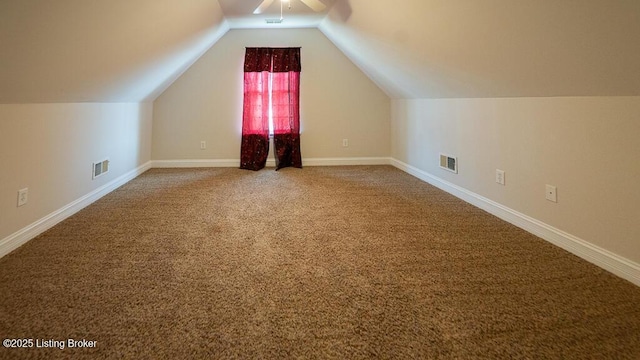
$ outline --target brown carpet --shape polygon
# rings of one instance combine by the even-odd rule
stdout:
[[[230,358],[263,359],[640,359],[640,288],[582,260],[390,166],[318,167],[253,172],[234,169],[155,169],[149,171],[0,260],[0,337],[5,338],[30,338],[39,341],[64,340],[65,348],[0,348],[0,358],[147,359]],[[96,341],[96,348],[69,348],[66,339]]]

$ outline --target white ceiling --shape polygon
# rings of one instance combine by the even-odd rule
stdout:
[[[263,0],[218,0],[221,8],[231,28],[245,29],[250,28],[316,28],[326,16],[329,10],[337,0],[318,0],[326,6],[325,11],[319,12],[315,12],[307,6],[300,0],[289,0],[288,4],[284,3],[280,0],[274,0],[270,7],[264,13],[257,15],[253,14],[254,10],[261,4]],[[284,19],[281,24],[267,24],[265,19],[279,19],[281,15]]]
[[[392,98],[474,98],[578,96],[640,96],[640,0],[406,0],[394,2],[365,0],[340,0],[332,8],[329,15],[320,25],[319,29]]]
[[[263,0],[0,0],[0,103],[93,102],[125,102],[152,101],[230,29],[245,28],[316,27],[392,98],[550,97],[555,96],[640,96],[640,0],[590,0],[570,1],[548,0],[321,0],[328,8],[323,13],[314,13],[299,0],[292,0],[292,10],[285,9],[283,25],[267,25],[264,18],[280,18],[279,0],[263,14],[254,16],[253,11]]]
[[[228,27],[218,3],[214,0],[20,0],[0,0],[0,103],[63,103],[86,102],[127,102],[150,101],[154,99],[227,31]]]

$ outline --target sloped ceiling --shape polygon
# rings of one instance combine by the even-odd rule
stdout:
[[[313,15],[297,0],[281,26],[266,25],[263,18],[251,14],[260,0],[0,0],[0,103],[73,102],[125,102],[152,101],[189,66],[231,28],[284,27],[317,27],[392,98],[433,98],[640,95],[640,0],[406,0],[400,1],[366,0],[324,0],[328,12]],[[264,16],[273,16],[280,9],[276,4]]]
[[[397,1],[339,0],[319,28],[330,39],[355,63],[393,98],[439,98],[640,95],[640,0],[409,0]]]
[[[101,102],[134,102],[152,100],[229,29],[217,0],[0,0],[0,103]]]

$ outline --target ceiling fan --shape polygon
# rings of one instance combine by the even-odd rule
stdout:
[[[303,3],[308,7],[315,11],[315,12],[319,12],[323,11],[326,7],[320,0],[299,0]],[[263,0],[263,2],[254,10],[253,14],[260,14],[264,12],[267,8],[271,6],[274,0]],[[289,3],[290,0],[279,0],[283,3]]]

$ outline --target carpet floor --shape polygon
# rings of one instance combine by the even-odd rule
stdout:
[[[121,359],[640,359],[640,288],[530,234],[390,166],[361,166],[249,171],[234,169],[152,169],[72,216],[0,260],[0,334],[3,339],[33,339],[31,348],[0,348],[0,359]],[[90,343],[68,343],[68,339],[94,341]]]

